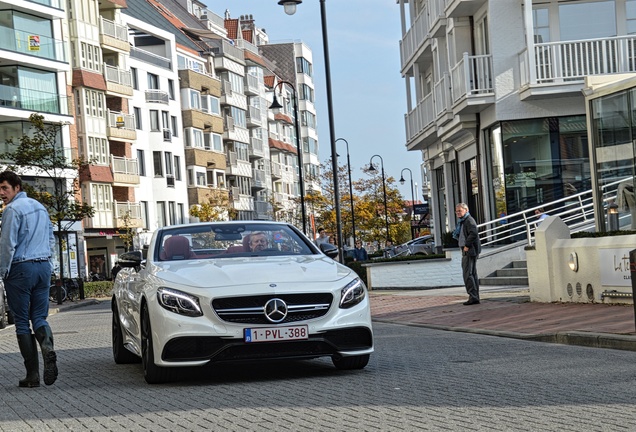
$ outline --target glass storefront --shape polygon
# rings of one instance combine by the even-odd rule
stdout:
[[[635,177],[636,113],[636,88],[628,90],[591,100],[591,119],[594,154],[596,169],[596,179],[597,195],[602,205],[597,206],[597,218],[602,224],[606,224],[605,215],[608,205],[616,204],[619,215],[619,229],[636,229],[636,201],[634,193]],[[605,226],[605,231],[610,228]]]
[[[499,122],[486,133],[489,170],[489,175],[492,179],[493,191],[491,211],[492,218],[501,217],[548,203],[591,188],[589,156],[585,116],[574,116]]]

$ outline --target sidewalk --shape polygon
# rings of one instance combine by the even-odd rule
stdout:
[[[370,291],[373,321],[413,325],[442,330],[478,333],[497,336],[594,347],[636,351],[636,332],[633,306],[572,303],[540,303],[530,302],[528,289],[507,289],[494,292],[483,292],[480,305],[464,306],[467,296],[454,289],[395,291]]]

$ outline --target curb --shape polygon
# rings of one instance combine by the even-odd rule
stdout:
[[[101,300],[93,298],[88,298],[90,299],[81,300],[77,302],[72,302],[67,305],[56,305],[56,307],[49,307],[49,316],[68,310],[82,307],[91,305],[100,304]]]
[[[526,334],[514,332],[495,330],[458,327],[417,323],[406,321],[400,321],[377,319],[371,319],[375,322],[400,325],[405,325],[426,328],[443,331],[449,331],[478,334],[501,337],[525,340],[530,341],[597,348],[612,349],[632,351],[636,351],[636,336],[616,334],[580,332],[572,331],[550,333],[534,334]]]

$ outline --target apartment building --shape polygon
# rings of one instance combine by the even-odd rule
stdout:
[[[408,150],[421,152],[424,170],[430,179],[430,202],[436,238],[455,227],[454,204],[461,201],[467,203],[478,222],[502,218],[502,222],[518,211],[548,204],[553,201],[591,188],[585,100],[582,91],[586,76],[636,72],[636,0],[527,1],[513,0],[398,0],[402,21],[401,72],[406,81],[407,107],[405,122]]]
[[[66,30],[64,3],[59,0],[42,0],[36,1],[13,0],[0,2],[0,153],[16,151],[7,143],[7,139],[12,139],[15,146],[21,136],[31,134],[30,114],[40,113],[47,124],[63,124],[56,138],[56,145],[63,150],[69,161],[77,157],[77,151],[71,93],[71,57],[67,48],[68,34]],[[76,278],[83,269],[83,247],[80,223],[70,225],[67,232],[55,234],[58,242],[62,236],[64,243],[64,273]],[[54,190],[53,179],[42,178],[37,170],[22,171],[23,182],[28,183],[44,183],[47,189]],[[63,174],[67,179],[65,186],[68,191],[72,188],[72,181],[77,175],[76,170],[68,170]],[[54,256],[54,260],[59,269],[60,257]],[[12,161],[2,161],[3,166]]]

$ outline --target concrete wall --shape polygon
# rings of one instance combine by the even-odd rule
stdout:
[[[531,301],[544,302],[616,303],[631,304],[633,299],[624,297],[614,298],[601,295],[602,293],[614,290],[620,293],[631,293],[631,282],[629,268],[629,250],[636,248],[636,235],[629,235],[594,238],[571,239],[567,226],[557,217],[548,217],[538,228],[535,235],[535,246],[526,250]],[[572,253],[576,254],[578,265],[577,271],[570,270],[569,263]]]
[[[366,264],[368,289],[419,289],[455,286],[463,286],[460,249],[450,251],[446,251],[446,258],[409,261],[390,263],[372,263]]]

